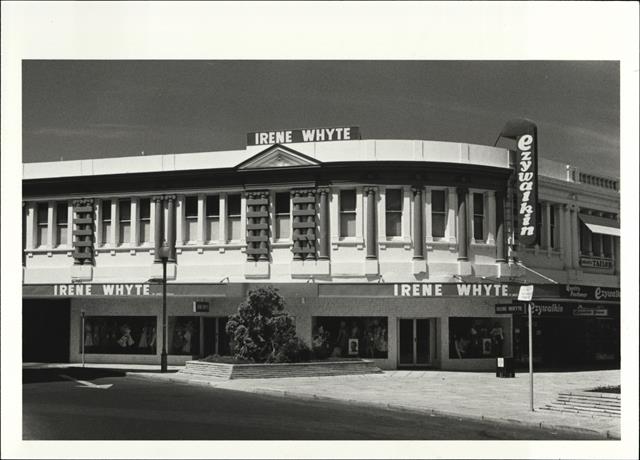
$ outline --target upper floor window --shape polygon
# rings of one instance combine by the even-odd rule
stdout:
[[[48,203],[37,203],[37,213],[36,244],[37,247],[45,246],[47,243],[48,215]]]
[[[556,221],[556,208],[553,206],[551,206],[549,218],[549,225],[550,247],[555,249],[556,245],[557,234]]]
[[[151,225],[150,214],[151,216],[150,207],[150,198],[146,198],[139,201],[139,214],[140,218],[139,231],[139,237],[140,245],[151,241],[151,237],[150,232]]]
[[[102,200],[102,240],[100,243],[104,245],[111,243],[112,214],[111,205],[111,200]]]
[[[188,242],[193,242],[197,240],[198,212],[198,200],[197,196],[187,196],[184,201],[185,205],[185,233],[184,240]]]
[[[356,194],[355,190],[340,190],[340,237],[351,237],[355,236],[356,222]]]
[[[387,189],[385,193],[385,207],[386,229],[386,237],[394,237],[401,236],[402,232],[402,189]]]
[[[124,200],[119,200],[119,244],[126,244],[131,242],[131,236],[130,232],[131,228],[131,200],[128,199]]]
[[[220,200],[219,195],[208,195],[206,198],[205,215],[206,213],[206,241],[219,241],[219,218]]]
[[[437,238],[443,238],[445,235],[446,215],[445,200],[445,190],[432,190],[431,194],[432,212],[431,210],[432,218],[432,237]]]
[[[290,214],[291,207],[290,206],[290,196],[289,192],[283,192],[281,193],[276,193],[275,198],[275,239],[278,240],[286,239],[290,238],[291,219]]]
[[[484,241],[484,193],[473,193],[473,236],[474,240],[479,241]]]
[[[544,222],[546,216],[543,215],[543,209],[542,205],[539,201],[536,206],[536,245],[542,246],[542,233],[543,225],[546,225],[546,222]]]
[[[56,203],[56,241],[58,246],[66,246],[68,243],[67,239],[68,219],[68,206],[66,202]]]
[[[241,194],[229,194],[227,197],[227,240],[241,240]]]

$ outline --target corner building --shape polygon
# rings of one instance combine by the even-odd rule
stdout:
[[[583,173],[572,166],[539,160],[538,244],[521,248],[515,236],[511,194],[514,153],[502,148],[456,143],[415,140],[346,140],[249,146],[244,150],[23,164],[23,357],[25,361],[60,361],[89,362],[159,363],[162,341],[161,277],[162,265],[153,261],[163,235],[176,234],[176,253],[168,265],[168,341],[169,365],[212,354],[229,355],[229,341],[224,331],[226,320],[253,286],[272,285],[281,290],[299,334],[319,355],[361,356],[373,359],[383,368],[433,368],[457,370],[494,370],[496,356],[507,356],[525,362],[527,355],[526,316],[515,301],[520,284],[535,284],[534,360],[546,367],[619,365],[619,196],[617,179]]]

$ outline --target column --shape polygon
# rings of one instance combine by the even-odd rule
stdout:
[[[187,243],[185,236],[186,236],[185,226],[186,224],[185,215],[186,199],[184,195],[178,195],[176,199],[175,208],[176,217],[175,222],[176,233],[175,234],[177,244],[182,245]],[[173,219],[169,218],[168,222],[172,222]]]
[[[366,211],[367,215],[367,221],[366,242],[367,252],[366,259],[374,259],[377,257],[376,226],[376,187],[366,187],[365,190],[367,203],[367,207]]]
[[[320,221],[319,250],[319,260],[325,260],[329,259],[329,251],[330,247],[329,242],[330,227],[329,212],[329,189],[325,187],[317,189],[320,195],[319,202]]]
[[[26,232],[26,249],[33,249],[35,246],[36,231],[37,207],[36,203],[32,202],[27,202],[27,212],[25,232]]]
[[[579,258],[579,241],[580,243],[577,210],[575,207],[571,207],[570,212],[571,236],[571,242],[572,240],[571,249],[572,247],[571,256],[571,267],[575,269],[579,266],[578,262]]]
[[[450,244],[455,244],[457,235],[456,228],[456,216],[457,200],[456,189],[452,187],[448,189],[447,205],[448,209],[446,232],[445,233],[448,239]]]
[[[487,214],[486,218],[487,224],[487,234],[486,238],[487,244],[494,244],[496,240],[495,238],[496,232],[496,195],[495,191],[490,191],[486,192],[487,206]]]
[[[495,193],[496,213],[496,223],[497,227],[496,232],[496,263],[502,263],[506,262],[505,254],[506,256],[506,242],[504,228],[504,220],[505,215],[504,208],[504,192],[500,191]]]
[[[206,232],[205,228],[206,220],[205,212],[206,208],[206,198],[204,194],[198,194],[197,197],[198,208],[197,225],[197,233],[196,240],[198,245],[203,245],[206,239]]]
[[[74,224],[73,226],[74,211],[73,202],[70,200],[67,204],[67,246],[71,251],[74,246],[74,238],[73,234]],[[94,219],[94,226],[96,222],[95,218],[95,214],[91,213]],[[94,242],[94,247],[98,245]]]
[[[582,253],[589,256],[593,256],[593,247],[592,243],[593,237],[590,230],[585,229],[584,238],[584,250]],[[582,227],[578,221],[578,231],[582,238]],[[587,213],[590,215],[593,213],[589,212]]]
[[[49,201],[48,206],[47,223],[48,221],[47,230],[47,248],[55,248],[56,242],[54,238],[55,236],[56,217],[55,213],[56,207],[54,201]]]
[[[176,243],[176,195],[168,195],[166,198],[168,202],[168,213],[167,218],[168,222],[166,239],[169,247],[169,253],[168,262],[176,263],[176,251],[175,247]]]
[[[130,236],[131,246],[138,247],[140,243],[139,232],[139,198],[131,198],[130,221]]]
[[[110,237],[111,247],[113,248],[117,247],[120,243],[119,238],[119,199],[113,198],[111,201],[111,233]]]
[[[425,240],[423,234],[423,218],[422,214],[423,210],[422,199],[422,187],[416,186],[411,188],[414,196],[413,217],[413,239],[414,247],[413,259],[424,259],[424,248]]]
[[[427,242],[433,242],[433,232],[432,209],[432,190],[428,187],[424,192],[424,202],[425,204],[423,208],[424,213],[424,217],[421,221],[425,223],[424,231],[424,237]]]
[[[571,235],[570,214],[569,205],[565,204],[560,207],[561,213],[561,217],[562,251],[564,263],[566,268],[571,268],[572,265],[571,260],[572,248]]]
[[[153,211],[153,215],[151,223],[153,237],[154,239],[154,262],[158,263],[162,262],[160,256],[164,230],[163,219],[163,202],[161,196],[153,196],[152,199]]]
[[[229,239],[228,235],[227,210],[227,198],[228,198],[226,193],[220,193],[219,223],[219,241],[222,243],[227,243]]]
[[[551,219],[551,206],[549,202],[543,202],[543,210],[544,218],[542,224],[542,236],[545,238],[541,238],[545,248],[550,249],[551,247],[551,225],[550,227]]]
[[[467,216],[466,205],[468,190],[463,187],[457,187],[458,209],[458,256],[457,260],[462,261],[468,261],[467,248],[468,243],[467,238]]]

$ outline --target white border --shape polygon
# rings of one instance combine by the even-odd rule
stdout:
[[[201,2],[2,2],[2,321],[1,325],[2,373],[2,458],[90,458],[97,455],[112,458],[205,458],[209,457],[244,458],[395,458],[456,457],[479,458],[533,457],[544,458],[637,458],[638,433],[638,180],[638,4],[634,2],[419,2],[412,3],[378,2],[249,3]],[[20,211],[16,195],[21,189],[21,59],[136,59],[147,58],[170,59],[505,59],[558,59],[621,60],[622,244],[623,400],[622,441],[590,442],[381,442],[72,442],[21,442],[20,317],[21,288],[20,267],[19,229],[13,225]]]

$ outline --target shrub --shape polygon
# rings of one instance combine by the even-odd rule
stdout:
[[[285,310],[285,302],[281,295],[272,287],[254,289],[248,292],[246,299],[239,305],[237,313],[230,316],[226,326],[226,332],[232,337],[232,349],[235,359],[261,363],[266,362],[296,362],[309,359],[310,352],[305,343],[296,336],[295,327],[293,319]]]

